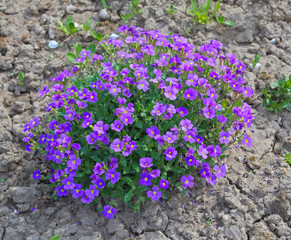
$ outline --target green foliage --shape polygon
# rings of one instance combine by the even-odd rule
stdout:
[[[165,9],[169,15],[171,15],[179,10],[174,9],[173,5],[171,5],[169,9]]]
[[[273,111],[276,113],[283,110],[284,109],[291,111],[291,74],[289,75],[289,79],[286,79],[285,75],[283,73],[282,75],[282,79],[270,83],[270,88],[264,88],[263,93],[265,98],[264,99],[264,105],[268,110]]]
[[[139,9],[139,11],[137,8],[139,4],[139,0],[134,0],[130,3],[130,7],[133,13],[137,16],[138,14],[143,12],[144,10],[143,9]]]
[[[217,22],[220,24],[223,24],[229,26],[233,26],[236,24],[234,22],[229,20],[225,20],[225,17],[223,16],[218,17],[217,14],[215,17]]]
[[[80,26],[76,27],[74,22],[72,16],[68,16],[68,18],[66,20],[64,26],[63,24],[59,18],[56,19],[58,23],[59,24],[55,26],[56,28],[61,30],[62,31],[67,35],[69,35],[73,34],[73,35],[78,32],[81,28],[83,26]]]
[[[251,58],[251,66],[252,70],[254,67],[255,69],[261,57],[261,55],[259,54],[257,54],[254,59],[253,61]]]
[[[24,73],[23,72],[19,72],[18,75],[19,81],[19,85],[23,85],[24,83]]]
[[[287,153],[285,156],[285,160],[290,166],[291,164],[291,153]]]
[[[58,235],[54,235],[54,236],[49,239],[51,240],[60,240],[60,236]]]
[[[220,6],[220,2],[219,1],[216,3],[212,13],[209,13],[210,8],[212,3],[212,0],[208,0],[198,8],[196,1],[197,0],[191,0],[191,8],[188,8],[187,11],[190,16],[192,16],[193,21],[197,22],[201,24],[208,24],[213,22],[213,17],[215,16],[217,21],[219,24],[223,24],[229,26],[234,26],[235,24],[234,22],[225,20],[224,16],[219,17],[215,15],[218,10]]]
[[[88,18],[86,22],[87,23],[82,24],[83,28],[85,32],[89,31],[91,28],[91,23],[92,19],[90,18]]]
[[[106,2],[106,0],[101,0],[102,4],[104,9],[108,10],[109,8]]]
[[[133,13],[131,13],[127,15],[121,14],[122,19],[124,19],[125,23],[128,24],[129,20],[133,15]]]
[[[185,26],[184,29],[184,30],[187,36],[188,36],[191,29],[189,28],[191,27],[186,28]]]

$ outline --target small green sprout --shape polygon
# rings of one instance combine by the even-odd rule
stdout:
[[[285,156],[285,160],[290,166],[291,164],[291,153],[287,153]]]
[[[5,182],[5,179],[4,178],[0,178],[0,182],[3,183]]]
[[[165,9],[169,15],[171,15],[179,10],[174,9],[173,5],[171,5],[169,9]]]
[[[19,72],[18,75],[19,81],[19,85],[23,85],[24,83],[24,73],[23,72]]]
[[[254,68],[257,69],[259,68],[261,64],[258,63],[261,57],[261,56],[262,55],[258,54],[256,55],[254,60],[251,59],[251,63],[250,66],[252,70]]]
[[[88,18],[86,22],[87,23],[82,24],[84,31],[87,32],[91,29],[91,23],[92,19],[90,18]]]
[[[190,31],[190,27],[186,28],[185,26],[184,29],[184,30],[187,36],[188,36]]]
[[[56,27],[56,28],[61,30],[67,35],[73,34],[73,35],[78,32],[81,28],[81,26],[76,27],[76,25],[73,20],[72,16],[69,16],[66,20],[65,24],[63,26],[63,24],[59,18],[56,19],[59,25],[54,26]]]
[[[121,16],[124,20],[127,25],[129,21],[129,20],[133,15],[133,13],[131,13],[127,15],[121,14]]]
[[[101,0],[102,4],[104,9],[108,10],[109,8],[105,0]]]
[[[289,79],[286,79],[285,75],[283,73],[282,75],[282,79],[270,83],[270,87],[269,89],[263,88],[263,93],[265,98],[263,102],[265,107],[267,107],[268,110],[273,111],[276,113],[285,109],[289,111],[291,111],[291,74],[289,75]]]
[[[143,9],[139,9],[139,11],[137,8],[139,4],[139,0],[134,0],[130,3],[130,7],[133,13],[137,16],[138,14],[143,12],[144,10]]]
[[[51,240],[60,240],[60,236],[58,235],[54,235],[54,236],[49,239]]]
[[[193,21],[197,22],[201,24],[209,24],[213,22],[213,17],[215,16],[216,19],[219,24],[223,24],[229,26],[234,26],[235,24],[234,22],[225,20],[225,17],[223,16],[219,17],[215,15],[218,10],[220,6],[220,2],[218,1],[215,6],[211,15],[207,15],[209,14],[209,10],[212,3],[212,0],[207,0],[207,2],[203,4],[198,8],[197,5],[196,0],[191,0],[191,4],[192,8],[188,8],[187,11],[190,16],[192,16]]]
[[[229,20],[225,20],[225,17],[223,16],[218,17],[217,14],[215,17],[217,22],[220,24],[223,24],[229,26],[233,26],[236,24],[234,22]]]

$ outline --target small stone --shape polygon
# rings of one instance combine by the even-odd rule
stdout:
[[[99,16],[100,20],[104,21],[108,20],[110,16],[109,15],[106,9],[102,9],[99,13]]]
[[[119,35],[118,35],[114,33],[110,35],[111,40],[112,39],[116,39],[119,38]]]
[[[58,42],[54,41],[56,40],[51,40],[49,43],[49,47],[53,49],[57,48],[58,46]]]
[[[21,113],[25,111],[25,103],[21,101],[16,101],[12,107],[13,110],[19,113]]]
[[[76,9],[76,6],[72,5],[68,5],[66,8],[66,12],[69,14],[73,14]]]

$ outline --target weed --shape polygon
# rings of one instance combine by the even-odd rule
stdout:
[[[285,75],[283,73],[282,75],[282,79],[270,83],[270,88],[268,89],[264,88],[263,93],[265,98],[264,101],[264,106],[266,106],[268,110],[273,111],[276,113],[283,110],[284,109],[288,109],[286,110],[291,111],[291,74],[289,75],[289,79],[286,79]]]
[[[169,9],[165,9],[169,15],[171,15],[179,10],[175,10],[172,4]]]
[[[59,18],[56,19],[59,25],[54,26],[59,29],[65,33],[67,35],[73,34],[73,35],[78,32],[81,28],[81,26],[76,27],[76,26],[73,20],[72,16],[69,16],[66,20],[65,24],[63,26],[63,24]]]
[[[138,9],[139,1],[140,0],[134,0],[130,3],[130,7],[133,13],[137,16],[138,14],[143,12],[145,10],[141,9]]]
[[[18,75],[19,81],[19,85],[23,85],[24,83],[24,73],[23,72],[19,72]]]

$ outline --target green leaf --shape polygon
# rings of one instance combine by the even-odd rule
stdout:
[[[89,45],[86,49],[86,50],[90,50],[91,51],[91,55],[93,55],[95,53],[96,49],[96,44],[93,43]]]
[[[68,31],[69,29],[70,33],[75,34],[76,32],[76,30],[74,22],[70,22],[68,26]]]
[[[66,18],[65,26],[68,30],[69,28],[69,24],[72,23],[74,24],[72,16],[68,16],[67,20]]]
[[[141,129],[143,126],[142,122],[138,119],[137,119],[136,123],[136,127]]]
[[[69,53],[68,52],[66,56],[68,60],[72,63],[74,63],[74,60],[78,57],[76,55],[70,52]]]
[[[90,18],[89,17],[84,25],[83,23],[83,27],[86,33],[88,31],[91,29],[91,23],[92,19]]]
[[[132,189],[128,191],[124,197],[124,202],[126,202],[130,201],[130,200],[134,194],[134,189]]]
[[[272,82],[270,83],[270,87],[273,89],[279,87],[279,85],[277,81]]]
[[[54,236],[49,239],[51,240],[60,240],[60,236],[58,235],[54,235]]]
[[[221,103],[222,107],[225,109],[227,106],[228,103],[224,98]]]
[[[3,183],[5,182],[4,178],[0,178],[0,182]]]
[[[211,16],[209,17],[212,18],[213,18],[213,17],[219,8],[220,6],[220,2],[217,2]],[[224,16],[223,17],[224,19]]]
[[[19,85],[23,85],[24,83],[24,73],[23,72],[19,72],[18,75],[19,81]]]
[[[73,46],[76,52],[76,55],[79,56],[82,50],[82,48],[81,44],[77,43],[79,44],[74,44]]]
[[[140,211],[140,200],[136,202],[134,206],[134,212],[136,213]]]
[[[228,20],[221,22],[225,25],[229,26],[233,26],[236,24],[232,21]]]

